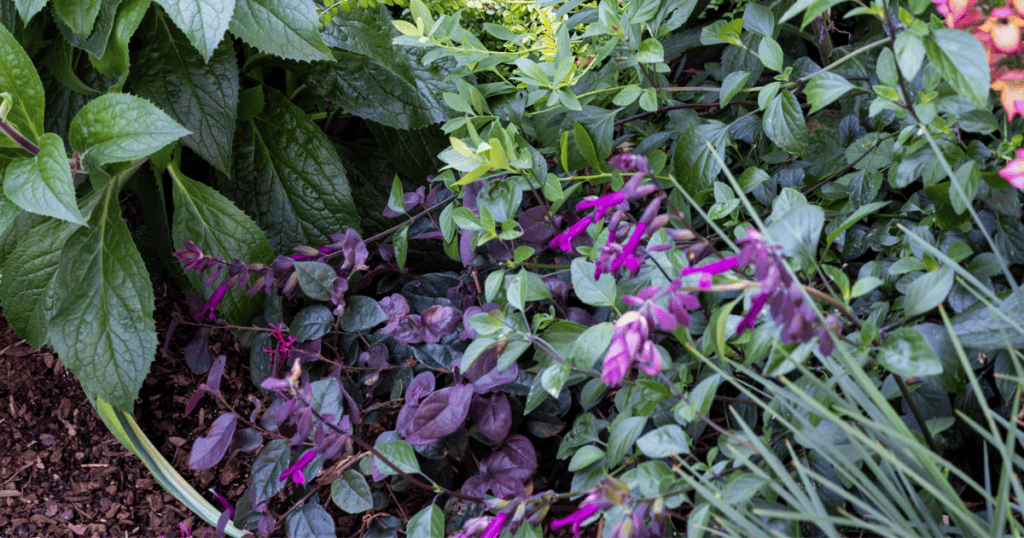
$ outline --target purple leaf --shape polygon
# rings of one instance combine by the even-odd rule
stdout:
[[[402,437],[406,437],[414,417],[419,409],[420,401],[430,395],[433,391],[435,387],[435,380],[433,374],[429,372],[423,372],[415,377],[406,391],[405,402],[397,417],[395,429]]]
[[[456,309],[450,306],[434,305],[429,308],[421,314],[422,324],[424,330],[423,340],[428,343],[438,343],[442,337],[453,332],[461,320],[461,313]]]
[[[515,467],[526,473],[518,475],[524,482],[529,477],[538,466],[536,455],[533,445],[525,436],[519,435],[513,435],[507,439],[505,443],[502,447],[501,451]]]
[[[379,301],[379,304],[385,314],[391,318],[408,315],[411,312],[407,300],[400,294],[393,294],[393,295],[386,297]]]
[[[511,474],[503,473],[493,477],[489,483],[490,488],[495,496],[503,498],[525,497],[526,495],[524,484]]]
[[[508,435],[512,423],[511,408],[507,397],[502,391],[485,396],[475,395],[472,402],[473,419],[483,435],[492,441],[499,442]]]
[[[215,396],[220,394],[219,387],[226,361],[225,355],[220,355],[210,368],[206,383],[201,384],[197,391],[187,404],[185,411],[185,415],[189,415],[205,394],[210,394]]]
[[[492,346],[480,354],[467,371],[462,373],[473,383],[475,393],[484,394],[516,380],[518,376],[518,367],[516,363],[512,363],[509,367],[502,371],[497,370],[497,361],[501,351],[501,346]]]
[[[415,441],[430,440],[438,440],[454,432],[464,425],[473,393],[473,388],[469,385],[457,385],[434,392],[420,403],[419,409],[413,419],[408,431],[410,435],[406,440],[413,444],[430,444],[428,443],[415,443],[409,438],[418,437]]]
[[[545,243],[554,235],[555,230],[548,221],[546,208],[542,206],[535,206],[519,214],[517,220],[523,231],[522,240],[532,243]]]
[[[189,368],[194,374],[199,375],[207,372],[211,366],[211,356],[209,348],[209,338],[211,330],[209,327],[200,327],[195,337],[186,346],[184,353],[184,357]]]
[[[223,458],[235,431],[238,419],[234,413],[226,413],[218,418],[211,427],[208,436],[197,438],[193,445],[189,460],[189,468],[196,470],[204,470],[212,468]]]
[[[423,343],[425,340],[425,333],[422,320],[420,315],[409,315],[391,319],[386,327],[380,331],[384,334],[391,334],[397,341],[407,344],[412,344]]]

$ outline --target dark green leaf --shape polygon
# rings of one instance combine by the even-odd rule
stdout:
[[[636,442],[638,448],[647,456],[651,458],[665,458],[677,454],[688,454],[690,450],[688,437],[680,426],[674,424],[670,424],[658,428],[640,437]]]
[[[85,105],[71,123],[69,137],[72,147],[82,155],[83,159],[88,158],[97,164],[126,161],[146,157],[181,137],[190,133],[166,114],[144,99],[126,94],[109,94],[97,98]]]
[[[263,52],[287,59],[305,61],[330,60],[330,51],[319,32],[319,16],[313,3],[289,0],[236,0],[234,12],[229,24],[230,31],[241,40]]]
[[[803,114],[797,99],[789,90],[783,90],[769,103],[764,112],[763,127],[767,136],[782,149],[790,153],[806,157],[809,152],[809,137]]]
[[[984,304],[979,302],[953,318],[951,322],[956,336],[966,348],[990,349],[1005,348],[1008,341],[1010,347],[1014,349],[1024,349],[1024,335],[1009,325],[991,309]],[[1024,319],[1024,298],[1019,294],[1010,294],[1003,297],[1003,303],[995,307],[1008,318],[1015,320],[1020,324],[1020,320]]]
[[[39,140],[40,151],[37,156],[18,159],[9,164],[4,178],[3,189],[5,196],[26,211],[53,217],[84,226],[85,222],[78,208],[68,159],[64,149],[63,141],[54,133],[46,133]]]
[[[687,128],[680,137],[673,150],[674,169],[676,177],[682,186],[698,202],[702,201],[711,190],[713,182],[721,169],[711,150],[713,146],[722,155],[729,138],[728,126],[716,123],[704,124],[696,123]]]
[[[284,439],[275,439],[268,442],[260,452],[253,463],[251,472],[253,493],[255,494],[255,504],[259,504],[270,499],[285,488],[287,483],[278,479],[288,466],[290,462],[290,443]]]
[[[376,301],[371,298],[357,295],[357,296],[346,297],[346,308],[344,313],[340,316],[339,321],[342,329],[348,332],[357,332],[367,330],[387,320],[388,316],[384,312]]]
[[[893,331],[887,335],[880,353],[879,358],[883,365],[895,374],[905,377],[922,377],[941,374],[944,366],[931,349],[921,333],[911,328],[903,327]]]
[[[728,103],[738,92],[744,88],[751,73],[744,71],[736,71],[728,74],[723,81],[719,96],[719,104],[723,109]]]
[[[794,256],[805,253],[813,256],[817,250],[817,246],[825,221],[824,213],[821,208],[815,205],[806,204],[798,205],[787,212],[780,218],[774,219],[768,230],[772,240],[783,246],[785,253],[789,256]]]
[[[185,240],[191,240],[205,253],[228,260],[238,258],[250,263],[268,263],[274,256],[265,234],[256,223],[224,196],[214,189],[185,176],[172,167],[171,173],[174,208],[172,227],[172,236],[176,246],[181,247]],[[234,289],[227,293],[220,307],[221,312],[233,323],[248,324],[257,313],[261,300],[247,296],[241,291]],[[195,290],[204,290],[204,277],[193,271],[184,271]],[[206,290],[204,295],[208,298],[213,290]]]
[[[32,61],[12,34],[5,28],[0,25],[0,58],[4,58],[0,65],[0,93],[5,92],[11,94],[11,107],[5,118],[23,135],[32,142],[37,142],[44,132],[43,123],[45,104],[45,97],[42,83]],[[7,147],[18,147],[7,135],[1,135],[0,146]]]
[[[314,495],[311,499],[307,500],[299,509],[293,511],[286,520],[286,527],[290,538],[336,538],[336,532],[334,520],[328,512],[320,505],[318,496]]]
[[[406,529],[406,536],[410,537],[417,536],[445,536],[444,518],[444,514],[440,507],[431,503],[412,517],[407,524]]]
[[[625,417],[621,415],[612,423],[607,450],[607,461],[612,462],[618,462],[628,453],[630,453],[634,443],[639,436],[647,422],[648,418],[644,416]]]
[[[102,194],[102,202],[92,213],[88,228],[80,228],[68,239],[61,257],[57,278],[59,287],[68,291],[50,322],[49,336],[62,361],[81,383],[85,391],[108,402],[116,408],[129,412],[133,409],[135,399],[147,375],[157,347],[157,338],[153,316],[154,298],[152,283],[120,212],[115,190],[113,185]]]
[[[208,61],[222,40],[231,20],[235,10],[236,0],[155,0],[187,37],[189,41],[199,53],[204,61]]]
[[[32,17],[44,8],[48,0],[14,0],[15,7],[17,8],[18,13],[26,24],[32,19]]]
[[[290,335],[299,341],[313,340],[322,337],[330,328],[334,321],[334,317],[330,309],[323,305],[318,304],[304,308],[295,316],[289,327]]]
[[[320,245],[328,243],[328,236],[350,227],[358,229],[358,217],[351,196],[345,171],[337,154],[317,125],[280,93],[268,88],[266,92],[266,106],[261,114],[252,121],[240,123],[235,140],[234,180],[223,185],[223,191],[252,216],[268,234],[271,245],[278,252],[290,251],[294,245]]]
[[[331,488],[331,497],[334,503],[346,513],[355,514],[370,510],[373,506],[372,493],[363,475],[353,470],[347,470],[344,475],[333,482]]]
[[[118,81],[115,85],[116,90],[121,88],[129,71],[129,42],[141,23],[143,18],[150,6],[150,0],[122,0],[117,8],[116,14],[111,23],[111,31],[104,51],[101,57],[92,58],[92,64],[97,71],[105,75],[117,77]]]
[[[52,4],[55,12],[73,32],[81,36],[88,36],[92,33],[93,27],[100,12],[104,0],[52,0]]]
[[[909,285],[904,298],[904,312],[909,317],[929,312],[943,302],[951,289],[954,282],[954,271],[949,268],[942,268],[922,275]]]
[[[929,36],[922,40],[927,56],[957,93],[966,97],[978,108],[984,108],[988,105],[990,74],[984,48],[974,36],[961,30],[943,28],[932,30]]]
[[[73,46],[86,51],[98,58],[104,56],[113,27],[118,9],[122,0],[102,0],[102,4],[90,32],[81,33],[74,29],[74,24],[58,16],[56,20],[58,29],[63,37]],[[87,0],[85,4],[90,4],[98,0]]]
[[[333,283],[337,276],[335,270],[330,266],[321,262],[295,261],[293,265],[298,279],[299,286],[303,293],[308,297],[315,300],[326,301],[330,299]]]
[[[846,77],[827,71],[821,71],[813,76],[807,84],[805,88],[805,93],[812,106],[808,113],[813,114],[835,101],[852,89],[856,89],[856,86],[847,81]]]
[[[154,17],[152,26],[146,29],[154,36],[150,43],[135,54],[131,85],[141,97],[147,98],[193,133],[183,138],[184,143],[217,169],[227,174],[231,173],[233,139],[239,105],[239,73],[234,49],[230,41],[202,57],[188,44],[181,32],[171,26],[161,17]]]

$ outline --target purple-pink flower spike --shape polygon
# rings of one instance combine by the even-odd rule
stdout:
[[[554,530],[571,524],[574,536],[579,537],[579,532],[581,524],[587,519],[596,513],[600,510],[600,506],[596,504],[586,504],[573,513],[566,517],[552,521],[550,527]]]
[[[216,319],[215,312],[223,300],[229,286],[226,281],[216,288],[210,298],[201,310],[196,315],[197,319],[201,319],[204,314],[207,314],[208,320],[212,321]]]
[[[290,477],[292,478],[293,482],[300,485],[305,484],[306,479],[302,472],[303,468],[311,462],[318,454],[314,451],[310,450],[302,454],[295,463],[286,469],[279,477],[279,481],[283,481]]]

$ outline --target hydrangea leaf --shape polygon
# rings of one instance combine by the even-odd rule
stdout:
[[[223,39],[235,10],[236,0],[154,0],[160,5],[202,57],[204,61],[209,61]]]
[[[80,36],[89,36],[92,32],[104,0],[52,0],[54,11],[72,31]]]
[[[83,226],[85,222],[78,208],[75,196],[73,181],[63,141],[54,133],[46,133],[40,139],[40,151],[38,155],[15,160],[7,168],[3,186],[4,193],[8,199],[27,211],[53,217]]]
[[[204,253],[229,260],[238,258],[250,263],[267,263],[273,258],[273,252],[265,234],[254,221],[217,190],[189,178],[170,167],[174,208],[172,227],[172,237],[176,246],[181,246],[185,240],[192,240]],[[248,296],[236,289],[227,293],[219,309],[231,322],[240,324],[249,323],[258,312],[261,300]],[[194,289],[202,291],[207,298],[214,291],[205,289],[203,276],[193,271],[184,271]]]
[[[154,23],[149,29],[155,38],[135,56],[131,87],[141,96],[151,100],[164,111],[192,132],[181,141],[220,171],[230,175],[232,160],[232,147],[239,105],[239,71],[234,49],[230,41],[225,41],[221,46],[202,57],[189,46],[181,32],[173,27],[162,17],[153,17]]]
[[[103,192],[100,204],[92,213],[88,228],[78,228],[68,240],[61,255],[57,278],[59,289],[67,290],[56,313],[50,320],[49,335],[53,345],[63,362],[81,382],[84,390],[92,396],[101,398],[117,408],[131,413],[137,395],[152,363],[157,345],[157,338],[153,316],[154,296],[152,285],[144,263],[121,216],[114,186]]]
[[[287,59],[304,61],[331,60],[330,51],[319,32],[319,17],[313,3],[290,0],[237,0],[233,16],[229,24],[230,31],[245,42],[263,52]]]
[[[43,133],[45,101],[44,90],[41,80],[30,58],[12,34],[0,24],[0,58],[4,59],[0,64],[0,93],[9,93],[11,100],[11,107],[5,119],[30,141],[36,142]],[[0,136],[0,147],[18,147],[15,143],[6,136]]]
[[[72,148],[97,165],[131,160],[146,157],[158,151],[168,144],[191,133],[146,99],[126,94],[107,94],[95,99],[84,106],[71,123],[69,137]]]
[[[290,251],[295,245],[319,246],[327,243],[329,235],[350,228],[358,229],[359,221],[344,168],[335,150],[316,124],[279,92],[268,88],[266,92],[266,105],[262,113],[250,121],[241,122],[235,136],[234,180],[222,185],[222,190],[253,217],[268,234],[271,245],[278,252]]]

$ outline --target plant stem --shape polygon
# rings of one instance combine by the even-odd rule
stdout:
[[[40,152],[40,148],[26,138],[12,125],[4,119],[0,118],[0,130],[23,149],[35,156]]]

